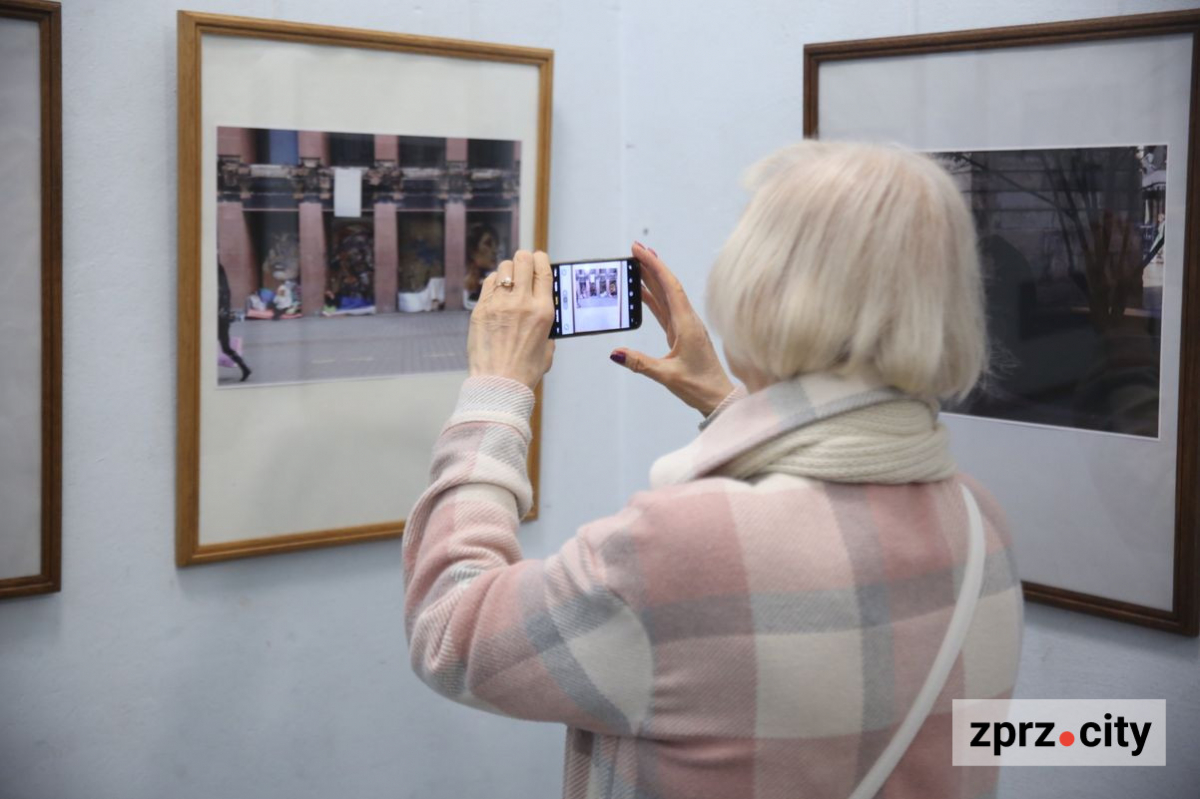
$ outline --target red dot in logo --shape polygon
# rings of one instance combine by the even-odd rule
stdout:
[[[1075,742],[1075,737],[1073,733],[1069,731],[1064,731],[1059,735],[1059,740],[1062,745],[1069,747]]]

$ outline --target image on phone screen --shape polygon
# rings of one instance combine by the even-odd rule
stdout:
[[[555,318],[550,337],[556,338],[633,329],[641,325],[641,285],[639,265],[635,259],[615,259],[552,264]]]

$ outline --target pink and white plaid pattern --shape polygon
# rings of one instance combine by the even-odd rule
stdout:
[[[523,561],[517,538],[519,520],[532,503],[525,463],[534,395],[519,383],[497,378],[470,378],[435,448],[431,484],[409,516],[405,537],[406,619],[414,668],[424,681],[447,697],[494,713],[568,724],[564,796],[759,799],[848,796],[898,726],[927,673],[952,612],[966,551],[967,518],[957,481],[904,485],[848,485],[774,474],[752,483],[699,474],[681,483],[638,493],[615,515],[586,524],[553,557]],[[951,766],[951,699],[1010,697],[1015,679],[1022,613],[1019,587],[1000,510],[980,486],[968,482],[984,511],[988,552],[984,590],[966,645],[929,719],[880,795],[886,799],[984,797],[995,793],[996,771]],[[831,392],[809,388],[737,400],[699,435],[690,464],[720,464],[775,433],[867,403],[859,386]]]

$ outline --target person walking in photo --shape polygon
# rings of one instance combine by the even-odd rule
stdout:
[[[231,306],[231,292],[227,276],[223,266],[219,262],[218,332],[219,342],[223,353],[238,366],[242,374],[240,382],[245,382],[252,372],[239,353],[231,346],[230,331],[233,320]]]

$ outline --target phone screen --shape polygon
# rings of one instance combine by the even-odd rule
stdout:
[[[635,259],[616,259],[552,264],[555,317],[551,338],[558,338],[639,328],[641,321],[641,284],[639,264]]]

